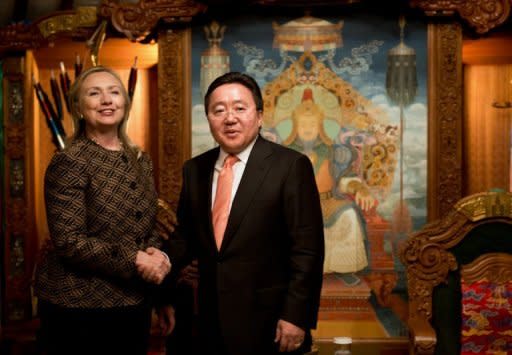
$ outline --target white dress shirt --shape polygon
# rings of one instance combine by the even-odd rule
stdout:
[[[244,171],[250,154],[256,141],[257,136],[243,151],[236,155],[239,160],[232,166],[233,172],[233,182],[231,194],[230,199],[229,210],[230,210],[237,190],[241,180]],[[221,149],[220,150],[219,156],[215,164],[213,180],[212,187],[212,196],[211,209],[213,206],[215,199],[217,187],[217,182],[219,173],[223,166],[225,158],[230,155]]]

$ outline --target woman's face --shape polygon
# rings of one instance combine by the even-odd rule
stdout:
[[[123,92],[122,84],[112,75],[107,72],[99,72],[91,74],[84,79],[80,92],[79,109],[85,120],[87,128],[92,131],[106,132],[111,129],[116,131],[125,116],[126,102]]]

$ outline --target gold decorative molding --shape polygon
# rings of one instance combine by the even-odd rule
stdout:
[[[190,64],[191,50],[190,46],[191,38],[190,28],[186,30],[161,30],[158,35],[159,50],[158,71],[158,91],[159,95],[158,110],[158,184],[159,196],[170,204],[175,211],[181,187],[181,167],[186,158],[190,157],[191,146],[190,142],[191,128],[190,108],[191,104],[190,91]]]
[[[446,214],[462,196],[462,122],[463,118],[462,103],[462,29],[460,24],[454,22],[446,24],[433,24],[429,25],[429,123],[429,135],[428,170],[429,170],[428,219],[432,221]]]
[[[133,41],[140,41],[145,39],[155,28],[160,19],[167,23],[177,23],[190,22],[194,16],[206,10],[205,5],[192,0],[141,0],[135,4],[122,3],[118,0],[104,0],[99,7],[99,12],[100,16],[110,19],[114,27]]]
[[[58,33],[68,32],[72,32],[78,28],[83,27],[94,27],[97,23],[97,7],[80,7],[75,11],[60,14],[46,18],[37,23],[37,25],[43,37],[47,38]]]
[[[485,33],[503,23],[509,16],[511,7],[510,0],[420,0],[410,0],[409,2],[411,7],[416,7],[420,8],[429,16],[451,16],[457,13],[474,28],[479,33]]]
[[[503,216],[512,218],[512,195],[499,193],[490,194],[485,192],[472,195],[474,197],[470,199],[463,199],[456,204],[454,208],[461,213],[462,213],[470,220],[475,222],[498,214]]]
[[[76,10],[70,11],[61,11],[40,19],[31,24],[13,24],[0,29],[0,52],[5,51],[17,51],[29,49],[33,49],[48,45],[54,36],[69,36],[79,38],[86,38],[97,22],[97,7],[80,7]]]

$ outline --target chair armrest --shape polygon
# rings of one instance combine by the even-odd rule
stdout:
[[[437,340],[435,331],[427,320],[423,318],[413,318],[415,319],[410,319],[408,323],[409,327],[410,345],[410,354],[426,355],[429,354],[429,355],[434,353],[435,347]]]

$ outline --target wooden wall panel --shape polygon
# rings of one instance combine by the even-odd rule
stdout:
[[[494,101],[503,102],[512,100],[512,64],[506,65],[465,65],[464,70],[464,79],[465,83],[464,90],[465,111],[464,124],[464,138],[465,188],[465,195],[486,191],[493,188],[509,189],[510,154],[510,144],[512,108],[497,109],[492,106]]]

